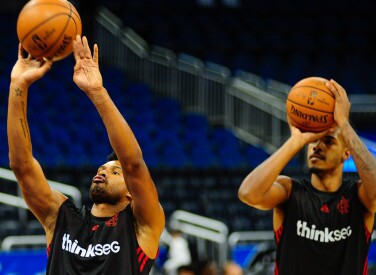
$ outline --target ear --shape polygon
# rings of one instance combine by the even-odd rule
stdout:
[[[132,196],[130,192],[127,192],[126,196],[129,201],[132,201]]]
[[[348,159],[350,158],[351,154],[350,150],[346,148],[343,154],[342,161],[344,162]]]

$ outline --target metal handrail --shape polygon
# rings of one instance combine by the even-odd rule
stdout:
[[[82,205],[82,195],[79,189],[73,186],[54,181],[50,180],[47,180],[52,189],[56,190],[70,197],[78,207]],[[24,200],[19,197],[10,195],[6,196],[6,194],[2,194],[0,197],[0,202],[2,202],[13,205],[19,207],[23,207],[22,203],[19,202],[20,198],[22,200]],[[12,171],[4,168],[0,168],[0,178],[2,178],[11,181],[17,182],[17,179]],[[15,200],[15,204],[11,204],[11,199]]]
[[[1,243],[1,250],[4,251],[8,251],[15,247],[20,246],[32,246],[41,245],[39,246],[45,245],[46,247],[46,236],[44,235],[23,235],[19,236],[11,236],[5,237]]]
[[[228,240],[228,244],[230,248],[230,249],[236,246],[238,243],[243,242],[258,242],[272,240],[274,239],[274,235],[273,231],[240,231],[238,232],[234,232],[229,235]]]
[[[197,237],[199,239],[209,241],[218,244],[218,250],[217,248],[218,257],[217,261],[218,261],[219,266],[223,266],[227,260],[228,256],[227,243],[228,232],[229,232],[228,228],[223,222],[181,210],[177,210],[172,213],[170,220],[170,225],[175,228],[186,234]]]

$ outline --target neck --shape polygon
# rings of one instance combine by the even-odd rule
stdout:
[[[322,173],[319,173],[315,172],[311,174],[311,183],[317,190],[327,192],[335,192],[341,187],[342,183],[342,173],[343,172],[339,173],[335,171],[330,172],[326,171]]]
[[[131,202],[127,201],[126,203],[121,203],[114,205],[107,204],[103,203],[104,204],[94,204],[91,210],[91,214],[95,216],[96,217],[110,217],[118,213],[126,208],[126,206]]]

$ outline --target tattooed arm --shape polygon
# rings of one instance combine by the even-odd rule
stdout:
[[[33,157],[31,140],[27,117],[27,109],[28,89],[31,84],[42,77],[51,68],[52,62],[36,60],[30,57],[24,58],[24,51],[20,44],[19,48],[18,59],[12,70],[9,95],[7,125],[7,129],[9,149],[9,156],[10,166],[14,173],[18,181],[23,196],[30,209],[45,228],[47,236],[47,243],[51,240],[59,206],[66,198],[61,194],[55,191],[52,191],[37,160]]]
[[[335,110],[334,114],[335,120],[342,133],[342,135],[350,151],[358,171],[361,180],[359,184],[358,194],[361,201],[373,216],[376,211],[376,160],[356,133],[349,122],[350,104],[345,91],[340,85],[333,80],[332,80],[327,85],[330,90],[335,94],[336,100]],[[372,225],[373,223],[373,217],[372,219]]]

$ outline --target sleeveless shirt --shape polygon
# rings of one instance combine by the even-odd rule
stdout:
[[[90,209],[84,206],[80,209],[76,207],[72,201],[68,199],[60,207],[56,223],[55,231],[50,245],[47,251],[48,255],[47,274],[56,275],[75,275],[88,274],[92,275],[101,274],[149,274],[153,264],[154,260],[147,257],[138,244],[134,227],[134,218],[129,204],[124,210],[109,218],[96,218],[91,215]]]
[[[371,234],[365,226],[363,215],[366,210],[358,198],[357,182],[344,181],[339,190],[333,193],[321,192],[313,187],[309,181],[303,180],[299,181],[293,180],[293,184],[290,197],[282,207],[284,212],[284,219],[282,225],[275,233],[275,239],[277,244],[275,274],[284,275],[367,275],[368,254],[371,240]]]

